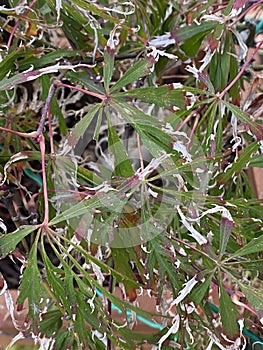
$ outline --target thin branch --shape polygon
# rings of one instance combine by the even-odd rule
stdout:
[[[240,15],[232,22],[230,26],[232,27],[237,23],[239,23],[242,19],[243,18],[245,17],[247,13],[251,11],[256,7],[258,7],[259,4],[263,3],[263,0],[260,0],[258,1],[252,5],[242,11]]]
[[[0,127],[0,130],[5,132],[13,134],[21,137],[30,138],[37,138],[39,135],[40,134],[36,131],[31,132],[29,133],[25,133],[17,131],[3,127]]]
[[[223,98],[225,95],[231,88],[240,78],[246,69],[249,64],[257,53],[263,44],[263,40],[261,40],[252,53],[248,58],[244,64],[239,72],[229,85],[220,93],[218,97],[219,99],[223,99]]]
[[[102,100],[106,100],[107,98],[107,96],[100,94],[92,92],[88,90],[83,89],[76,86],[71,85],[63,83],[59,81],[56,81],[54,84],[54,85],[59,86],[66,87],[70,89],[76,90],[88,95],[96,97]]]
[[[11,32],[8,40],[7,47],[9,49],[11,45],[12,41],[12,40],[19,25],[22,21],[21,17],[16,23],[13,28]],[[37,1],[38,0],[33,0],[29,5],[27,10],[25,11],[23,15],[26,16]]]
[[[205,256],[210,260],[216,263],[218,262],[214,259],[208,254],[204,252],[204,251],[197,248],[193,245],[182,240],[172,235],[168,235],[170,239],[171,239],[197,252],[204,256]]]

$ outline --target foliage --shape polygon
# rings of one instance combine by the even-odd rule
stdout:
[[[1,60],[0,64],[1,196],[0,248],[3,264],[11,260],[20,270],[18,306],[28,301],[27,331],[21,330],[21,337],[29,332],[36,341],[47,349],[133,349],[146,343],[164,348],[242,348],[247,341],[260,341],[263,306],[261,270],[263,266],[262,205],[254,196],[248,179],[247,168],[256,166],[262,167],[261,147],[263,138],[261,102],[262,96],[257,83],[262,76],[252,61],[263,43],[247,42],[243,28],[248,10],[261,8],[260,3],[244,1],[147,1],[142,0],[120,1],[33,1],[29,3],[11,0],[0,8],[2,32]],[[149,312],[136,304],[139,292],[150,293],[157,304],[156,312]],[[133,332],[134,317],[156,328],[155,334]],[[3,266],[2,273],[3,293],[7,293],[12,284]],[[115,310],[124,318],[120,321],[111,316]],[[158,315],[162,316],[159,324],[153,323]],[[123,296],[115,294],[119,287]]]

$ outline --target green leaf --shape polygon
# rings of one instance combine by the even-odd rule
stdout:
[[[211,284],[212,278],[213,278],[213,274],[210,274],[204,278],[204,283],[201,278],[201,282],[198,286],[194,287],[190,294],[191,296],[191,297],[195,303],[197,305],[201,304]]]
[[[105,91],[100,83],[95,83],[85,71],[83,72],[79,72],[71,71],[67,73],[66,77],[70,80],[76,83],[76,82],[80,82],[90,91],[100,94],[105,94]]]
[[[236,320],[238,316],[238,313],[230,297],[225,290],[223,284],[223,283],[220,279],[220,304],[219,311],[220,309],[221,320],[224,330],[227,335],[231,337],[237,335],[238,335],[239,332]]]
[[[248,125],[253,134],[256,136],[258,141],[262,140],[263,138],[263,127],[262,125],[255,122],[244,112],[238,107],[224,100],[221,100],[224,105],[241,121]]]
[[[57,65],[52,65],[54,66],[50,66],[36,70],[25,71],[14,75],[9,78],[5,78],[0,81],[0,91],[9,90],[13,88],[17,85],[23,83],[34,80],[43,75],[44,74],[54,73],[58,72],[59,66]]]
[[[76,173],[77,178],[79,182],[81,182],[85,184],[93,185],[97,185],[101,184],[104,180],[100,177],[96,175],[96,173],[90,170],[83,167],[84,166],[79,166],[74,163],[70,157],[64,156],[57,156],[57,157],[54,162],[53,166],[53,170],[56,174],[56,171],[60,172],[60,170],[63,166],[63,172],[64,170],[65,174],[69,174]],[[60,179],[60,177],[59,173],[58,175]]]
[[[67,328],[64,330],[63,330],[56,335],[55,340],[54,348],[57,349],[65,349],[70,348],[71,350],[75,350],[73,346],[74,338],[74,334],[71,329]]]
[[[11,233],[5,234],[1,236],[0,237],[0,253],[1,257],[5,256],[13,251],[21,240],[29,234],[31,233],[39,227],[37,226],[20,226],[17,230]]]
[[[167,152],[171,152],[171,145],[173,141],[173,136],[169,135],[162,130],[160,126],[160,122],[158,119],[145,114],[141,111],[131,106],[127,103],[122,101],[116,101],[117,103],[113,106],[116,111],[119,112],[128,123],[133,126],[136,131],[139,135],[142,142],[149,152],[155,157],[159,157],[163,155],[163,149]]]
[[[101,108],[99,111],[98,116],[96,119],[97,119],[95,129],[93,135],[93,139],[97,141],[98,143],[99,139],[100,133],[102,121],[104,116],[104,109]]]
[[[241,151],[237,160],[233,163],[232,163],[230,168],[228,168],[226,172],[219,174],[217,181],[220,184],[225,184],[233,177],[235,173],[238,173],[249,163],[252,156],[258,149],[259,147],[259,143],[257,142],[253,142]]]
[[[50,287],[50,293],[53,300],[58,307],[62,302],[63,308],[68,314],[72,316],[72,310],[70,300],[68,297],[68,291],[65,290],[63,279],[65,274],[64,270],[55,266],[51,261],[47,255],[44,245],[42,240],[42,252],[43,260],[45,265],[46,277],[46,283],[48,283],[47,288],[48,290]],[[60,261],[64,260],[61,255],[56,254]],[[53,245],[53,251],[57,252]],[[64,269],[67,264],[63,264]]]
[[[149,58],[148,60],[141,60],[137,62],[128,69],[116,83],[111,87],[110,91],[111,93],[122,88],[135,81],[142,77],[147,75],[150,73],[150,69],[153,65]]]
[[[94,4],[91,2],[87,2],[83,0],[72,0],[72,3],[88,11],[113,23],[119,24],[119,19],[111,16],[109,15],[107,10],[105,9],[104,9],[103,5],[99,6]]]
[[[219,235],[220,233],[219,248],[219,255],[221,258],[226,249],[231,233],[234,223],[232,219],[224,216],[222,214],[220,225],[220,230]]]
[[[229,34],[228,36],[226,32],[224,43],[224,47],[221,51],[216,51],[212,58],[209,71],[210,75],[210,78],[216,91],[220,91],[224,89],[226,87],[229,77],[230,68],[229,39]],[[219,25],[218,27],[220,34],[221,32],[221,25]]]
[[[162,107],[169,108],[173,106],[179,107],[181,109],[185,108],[184,94],[181,89],[174,89],[173,84],[169,84],[171,85],[166,85],[158,87],[151,87],[134,89],[127,91],[119,93],[113,95],[113,97],[120,97],[137,98],[142,101]]]
[[[68,142],[70,146],[75,146],[78,142],[79,138],[84,134],[86,129],[88,128],[91,123],[93,119],[96,115],[102,106],[101,104],[95,104],[89,111],[75,126],[68,138]]]
[[[33,329],[37,326],[39,322],[39,317],[42,299],[46,294],[42,284],[40,282],[42,278],[38,266],[38,259],[37,254],[38,242],[41,230],[39,229],[38,233],[30,252],[28,261],[24,272],[22,278],[20,286],[20,293],[17,300],[17,304],[23,304],[26,299],[28,299],[28,314],[32,317],[33,323]]]
[[[85,304],[83,301],[83,295],[80,295],[80,293],[78,293],[78,305],[76,315],[74,322],[74,326],[75,332],[77,332],[78,337],[83,345],[85,345],[85,348],[87,348],[90,342],[89,335],[90,335],[90,331],[87,328],[85,321],[84,313],[85,309],[83,310]]]
[[[249,167],[254,167],[263,168],[263,154],[255,156],[250,160],[249,164]]]
[[[23,57],[23,54],[25,54],[25,49],[24,47],[20,47],[7,55],[1,60],[0,65],[0,81],[3,79],[8,72],[13,70],[15,66],[15,64],[14,62],[19,58]]]
[[[108,92],[113,72],[114,64],[114,62],[115,50],[111,48],[108,46],[106,46],[104,52],[104,66],[103,70],[104,84],[105,90]]]
[[[112,248],[112,255],[114,262],[115,269],[124,276],[128,278],[123,281],[125,288],[127,294],[131,302],[136,296],[136,288],[134,283],[133,280],[135,280],[135,276],[133,271],[132,270],[130,262],[129,248]]]
[[[245,270],[263,270],[263,259],[259,259],[257,260],[252,260],[239,262],[238,261],[238,265],[240,263]]]
[[[185,41],[184,43],[180,48],[184,51],[187,56],[191,57],[195,57],[201,45],[204,38],[210,31],[211,30],[209,30],[197,34]]]
[[[38,54],[33,50],[32,49],[32,54],[28,57],[19,60],[19,70],[21,71],[29,69],[29,68],[33,65],[35,69],[44,67],[48,65],[53,64],[57,61],[57,62],[63,58],[74,58],[77,54],[77,52],[66,49],[57,49],[54,51],[47,53],[42,49]],[[27,57],[28,55],[28,50],[27,52]]]
[[[177,41],[184,41],[191,38],[195,37],[198,34],[203,33],[207,33],[205,32],[210,31],[216,26],[216,22],[210,22],[206,21],[208,22],[202,22],[201,24],[197,24],[193,23],[193,24],[181,27],[179,29],[175,29],[171,34],[172,37]]]
[[[237,281],[242,291],[245,295],[251,305],[256,311],[256,312],[261,311],[263,310],[263,297],[262,290],[260,289],[256,289],[250,286],[246,285],[238,280]]]
[[[127,156],[127,154],[123,144],[120,139],[115,129],[115,127],[111,125],[109,117],[108,120],[108,124],[109,152],[113,154],[114,158],[114,173],[116,176],[120,176],[126,178],[127,178],[133,175],[134,173],[131,163],[130,159]]]
[[[252,254],[263,251],[263,235],[260,236],[260,237],[252,239],[249,243],[245,244],[242,248],[238,250],[234,253],[231,256],[228,260],[229,260],[235,257],[240,257],[246,255]]]
[[[47,313],[42,314],[39,331],[43,334],[48,337],[52,337],[54,334],[54,332],[57,332],[62,326],[62,316],[61,312],[57,309],[53,310],[52,310],[45,312]]]

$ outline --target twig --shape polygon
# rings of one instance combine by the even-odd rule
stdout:
[[[0,130],[6,132],[17,135],[17,136],[33,138],[37,138],[39,135],[40,134],[36,131],[31,132],[29,133],[25,133],[17,131],[3,127],[0,127]]]
[[[17,29],[22,20],[23,19],[18,19],[18,20],[14,26],[11,32],[8,40],[7,47],[9,49],[11,45],[13,37],[14,37],[15,32]],[[27,15],[28,14],[30,10],[34,5],[37,1],[38,0],[33,0],[29,5],[27,10],[25,11],[23,15]]]
[[[199,249],[193,245],[182,240],[172,235],[169,235],[169,238],[189,248],[199,253],[204,256],[205,256],[210,260],[216,263],[218,262],[214,259],[208,254],[204,252],[205,251]]]
[[[187,149],[188,152],[190,148],[192,143],[192,139],[194,135],[196,128],[197,128],[200,117],[200,114],[198,113],[195,118],[193,127],[191,128],[191,132],[189,137],[189,141],[188,141],[186,149]]]
[[[54,85],[59,86],[67,87],[67,88],[79,91],[83,93],[91,96],[96,97],[102,100],[106,100],[107,98],[107,96],[100,94],[92,92],[88,90],[83,89],[76,86],[71,85],[63,83],[59,81],[56,81],[54,84]]]
[[[54,82],[50,87],[47,98],[46,97],[45,105],[44,105],[41,117],[37,131],[40,134],[44,133],[43,132],[46,119],[46,117],[48,114],[50,107],[52,98],[53,98],[56,88],[57,84]],[[62,78],[65,75],[66,71],[64,71],[58,76],[58,80]]]
[[[223,99],[224,96],[231,88],[240,78],[251,61],[259,50],[260,48],[263,44],[263,40],[262,39],[253,51],[252,54],[248,57],[246,61],[239,72],[229,85],[220,93],[218,97],[219,99]]]
[[[242,18],[246,16],[245,15],[256,7],[261,3],[263,2],[263,0],[260,0],[258,1],[254,4],[250,6],[246,9],[244,9],[238,17],[232,22],[230,26],[232,27],[233,26],[237,23],[239,23]]]

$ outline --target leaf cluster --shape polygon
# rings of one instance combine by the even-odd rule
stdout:
[[[134,349],[146,343],[165,348],[206,348],[213,345],[227,348],[232,344],[243,344],[242,331],[252,343],[263,338],[261,326],[263,305],[261,272],[263,265],[262,204],[253,193],[248,174],[248,168],[262,167],[261,143],[263,138],[262,119],[259,105],[261,93],[255,86],[260,74],[255,70],[238,26],[245,16],[238,1],[220,2],[214,0],[192,3],[151,0],[112,1],[35,1],[21,5],[17,0],[10,0],[6,7],[0,6],[0,22],[3,27],[0,69],[0,112],[1,222],[0,251],[3,261],[12,261],[22,271],[16,286],[21,290],[16,304],[28,303],[28,329],[40,343],[45,338],[52,340],[50,349]],[[136,302],[141,291],[151,295],[157,306],[153,312],[138,306]],[[156,330],[153,334],[132,331],[135,321],[144,323]],[[3,266],[1,279],[12,287],[8,274]],[[249,330],[251,323],[258,333]],[[241,318],[245,323],[244,329],[240,325]],[[122,297],[115,292],[121,289]]]

